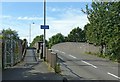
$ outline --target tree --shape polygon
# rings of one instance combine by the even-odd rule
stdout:
[[[119,34],[120,36],[120,13],[119,15],[120,11],[120,1],[118,2],[92,2],[92,3],[91,7],[93,8],[88,8],[88,5],[86,5],[86,11],[82,10],[83,12],[87,14],[88,19],[90,23],[85,26],[85,31],[86,37],[89,42],[89,43],[93,43],[99,45],[101,45],[101,55],[108,54],[107,56],[114,58],[118,60],[120,59],[120,53],[119,55],[120,51],[119,52],[120,48],[120,44],[119,46],[120,39]],[[103,52],[103,49],[105,45],[105,52]]]
[[[43,41],[43,35],[39,35],[41,36],[37,36],[35,37],[30,45],[30,46],[34,46],[35,43],[41,41]]]
[[[80,29],[82,28],[76,27],[78,28],[74,28],[68,35],[67,40],[71,42],[85,42],[85,34],[84,30]]]
[[[65,42],[65,37],[60,33],[56,33],[58,34],[54,35],[50,38],[49,39],[49,48],[50,48],[55,44],[63,42]]]
[[[20,38],[19,37],[16,31],[15,30],[11,30],[10,28],[5,30],[3,29],[2,33],[3,35],[3,39],[12,39],[16,40]]]

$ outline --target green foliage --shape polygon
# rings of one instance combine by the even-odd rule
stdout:
[[[54,35],[50,38],[49,39],[49,45],[48,43],[50,49],[53,45],[54,45],[58,43],[65,42],[69,42],[67,41],[72,42],[85,42],[86,40],[85,35],[85,31],[78,27],[76,28],[74,28],[68,35],[68,37],[63,36],[61,33],[56,33],[58,34]]]
[[[78,28],[75,28],[68,34],[67,41],[72,42],[85,42],[85,34],[84,30],[80,29],[82,28],[76,27]]]
[[[50,38],[49,39],[49,48],[50,48],[55,44],[63,42],[65,42],[65,37],[60,33],[56,33],[58,34],[54,35]]]
[[[55,67],[55,73],[60,73],[61,72],[60,65],[61,64],[56,64]]]
[[[30,45],[30,47],[33,47],[36,42],[43,41],[43,35],[39,35],[41,36],[37,36],[35,37]],[[49,41],[45,40],[46,44],[46,47],[48,47],[48,42]]]
[[[5,39],[9,39],[18,40],[19,38],[17,32],[15,30],[11,30],[10,28],[5,30],[3,28],[3,32],[2,30],[3,37],[1,38]]]
[[[0,39],[4,38],[2,37],[4,36],[0,35]]]
[[[101,45],[101,56],[105,54],[104,53],[112,59],[114,59],[118,61],[120,61],[120,35],[119,37],[120,33],[120,1],[118,2],[92,2],[92,9],[88,8],[88,5],[86,5],[86,11],[81,10],[85,13],[86,13],[89,21],[89,24],[85,25],[85,28],[84,26],[86,36],[87,42],[96,44],[97,45]],[[105,52],[103,52],[103,49],[105,45]]]
[[[41,36],[37,36],[35,37],[30,45],[31,46],[33,46],[36,42],[43,41],[43,35],[39,35]]]

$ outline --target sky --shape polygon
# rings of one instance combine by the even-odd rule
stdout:
[[[37,36],[43,34],[43,29],[40,29],[40,25],[43,25],[43,2],[2,2],[0,5],[2,5],[2,8],[0,10],[2,13],[2,15],[0,15],[1,20],[2,18],[2,23],[0,23],[0,30],[5,29],[11,28],[12,29],[17,31],[19,35],[20,38],[22,39],[26,38],[28,41],[29,43],[29,31],[31,27],[31,41]],[[60,33],[66,36],[68,35],[73,28],[80,27],[82,29],[84,28],[84,24],[85,25],[89,22],[87,18],[87,15],[82,12],[81,9],[85,10],[85,6],[87,3],[90,7],[91,3],[92,2],[47,2],[46,9],[46,14],[47,12],[46,19],[46,24],[49,25],[49,29],[46,29],[46,38],[47,40],[52,36],[58,33]],[[31,24],[34,22],[36,24]]]

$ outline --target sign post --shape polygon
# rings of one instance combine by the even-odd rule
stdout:
[[[49,29],[49,27],[50,26],[46,25],[46,0],[44,0],[44,25],[41,25],[41,29],[44,29],[44,33],[43,44],[43,56],[45,62],[46,60],[46,42],[45,44],[46,36],[46,29]]]

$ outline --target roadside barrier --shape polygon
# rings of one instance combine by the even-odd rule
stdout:
[[[60,71],[60,64],[58,64],[58,58],[57,53],[53,52],[51,49],[47,49],[46,47],[46,60],[49,64],[55,71],[57,73],[61,72]]]

